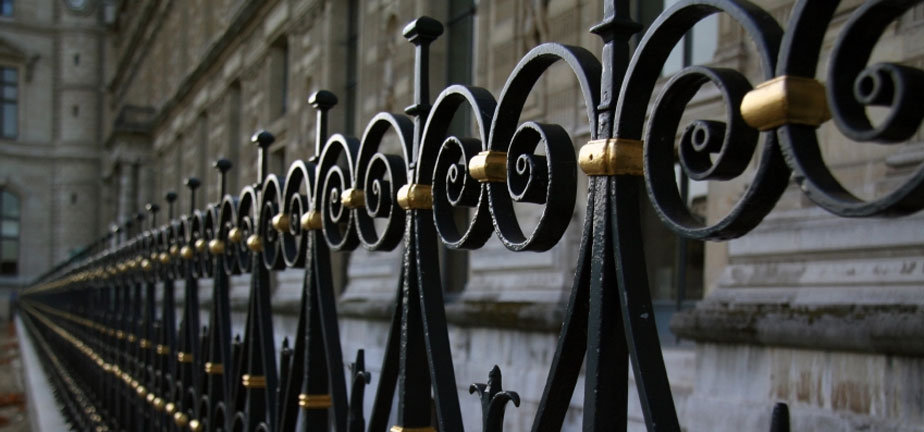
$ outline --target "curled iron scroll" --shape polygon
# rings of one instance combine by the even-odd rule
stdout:
[[[343,204],[343,195],[346,191],[355,187],[356,183],[353,175],[359,144],[356,139],[339,134],[335,134],[329,138],[322,151],[319,163],[319,190],[316,196],[316,204],[321,212],[324,236],[330,246],[335,250],[352,250],[358,245],[353,212]]]
[[[209,205],[203,212],[202,223],[199,237],[204,243],[204,248],[197,247],[197,256],[202,273],[206,277],[210,277],[214,276],[215,268],[215,264],[208,247],[209,243],[216,238],[219,231],[219,225],[218,221],[219,215],[219,210],[217,206]]]
[[[242,272],[249,273],[252,269],[253,254],[246,248],[246,241],[252,235],[257,234],[259,227],[255,226],[256,222],[256,212],[259,211],[258,205],[257,194],[253,187],[248,185],[241,190],[237,207],[235,227],[238,231],[239,237],[236,241],[233,239],[228,239],[235,244],[238,249],[235,255],[237,259],[237,263]]]
[[[769,213],[787,185],[789,174],[773,132],[764,132],[764,143],[753,179],[730,212],[713,224],[707,225],[693,217],[680,196],[674,175],[674,140],[684,106],[704,83],[711,82],[721,91],[726,110],[725,122],[696,121],[687,126],[680,143],[681,163],[690,178],[709,180],[726,180],[744,172],[756,144],[757,134],[741,120],[740,101],[751,85],[738,71],[693,66],[685,68],[665,86],[654,105],[651,118],[647,123],[644,160],[646,184],[651,201],[659,217],[672,230],[683,236],[705,240],[720,240],[738,237],[750,231]],[[782,30],[769,14],[751,3],[726,0],[687,0],[678,2],[659,16],[644,36],[630,63],[619,97],[615,134],[620,138],[641,139],[646,107],[650,99],[661,70],[673,48],[697,22],[714,13],[725,13],[743,27],[757,49],[764,78],[772,78]]]
[[[216,239],[220,241],[223,246],[221,252],[224,257],[224,271],[229,275],[241,274],[241,269],[239,256],[246,253],[241,242],[233,242],[230,235],[235,226],[237,219],[239,198],[231,195],[226,195],[222,200],[220,205],[218,222],[219,224]]]
[[[920,103],[920,96],[924,91],[924,71],[895,63],[868,64],[874,47],[889,25],[921,1],[917,0],[874,0],[865,3],[853,13],[841,31],[832,51],[828,67],[827,94],[828,104],[839,131],[854,141],[887,144],[902,142],[910,138],[920,127],[924,112]],[[903,184],[883,196],[868,201],[855,196],[837,180],[825,163],[814,127],[801,125],[783,125],[779,130],[781,145],[796,181],[808,197],[819,206],[837,215],[847,217],[900,216],[924,209],[924,165],[920,165]],[[839,1],[815,2],[800,0],[794,8],[780,55],[778,74],[813,78],[825,33]],[[888,114],[875,126],[864,111],[871,106],[888,107]]]
[[[516,251],[524,250],[539,251],[547,250],[556,244],[567,228],[574,207],[576,192],[576,162],[574,146],[567,133],[559,126],[529,122],[518,125],[519,118],[513,113],[521,113],[529,94],[542,75],[554,64],[561,61],[569,67],[576,77],[583,99],[591,130],[596,130],[596,109],[599,99],[600,79],[602,68],[595,56],[584,48],[548,43],[533,48],[524,56],[513,70],[502,91],[491,123],[488,150],[507,153],[507,184],[487,183],[486,187],[496,234],[508,249]],[[528,235],[524,233],[515,215],[512,202],[543,202],[546,210],[541,215],[536,225]],[[540,144],[545,148],[546,156],[537,155],[533,152]]]
[[[300,160],[294,162],[290,167],[285,179],[285,187],[282,198],[281,212],[289,218],[288,229],[282,232],[282,251],[286,264],[290,267],[303,267],[306,258],[307,236],[300,223],[302,216],[315,209],[313,201],[315,190],[314,164],[307,164]]]
[[[263,264],[269,269],[284,269],[286,265],[283,249],[284,243],[282,233],[273,228],[272,219],[279,214],[285,204],[283,192],[283,187],[275,174],[269,174],[264,180],[260,198],[262,203],[260,207],[260,225],[257,231],[262,240],[263,252]]]
[[[206,241],[206,237],[204,232],[206,213],[200,210],[195,210],[188,219],[188,226],[186,230],[186,244],[193,255],[187,260],[192,275],[197,278],[208,277],[211,268],[206,249],[199,250],[199,240]]]
[[[404,213],[397,204],[395,197],[398,189],[407,183],[407,168],[410,164],[410,154],[413,141],[413,122],[405,116],[387,113],[378,113],[370,121],[363,135],[356,162],[353,187],[363,191],[362,208],[356,208],[355,221],[359,238],[362,245],[369,250],[392,250],[401,242],[404,229]],[[400,156],[383,152],[381,148],[385,134],[390,130],[395,132],[401,152]],[[384,226],[379,233],[374,223],[375,219],[384,220]]]
[[[434,223],[443,243],[454,249],[476,249],[484,245],[491,233],[491,219],[482,185],[469,174],[469,162],[484,146],[488,139],[488,130],[496,105],[493,95],[483,88],[458,85],[452,85],[443,90],[436,99],[425,124],[417,171],[418,183],[432,184]],[[478,136],[474,138],[463,138],[448,136],[451,120],[464,103],[472,110]],[[454,219],[453,208],[472,208],[472,214],[468,223],[461,232]]]

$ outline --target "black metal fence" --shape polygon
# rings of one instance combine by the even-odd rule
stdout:
[[[231,163],[218,160],[223,199],[174,218],[175,194],[169,194],[170,221],[157,225],[157,206],[149,204],[147,222],[142,215],[37,281],[22,298],[22,314],[49,365],[68,418],[78,430],[235,430],[281,431],[331,428],[338,431],[458,431],[462,423],[443,302],[437,247],[478,250],[493,233],[511,251],[545,251],[557,243],[566,229],[576,201],[578,166],[588,177],[587,208],[572,291],[533,430],[560,430],[583,365],[585,376],[583,430],[606,431],[626,429],[630,361],[648,430],[680,430],[654,322],[639,224],[639,197],[646,191],[663,223],[687,239],[724,240],[747,234],[770,211],[792,178],[812,201],[831,212],[846,217],[897,216],[918,211],[924,204],[924,169],[919,168],[903,186],[872,202],[858,199],[838,183],[823,162],[814,129],[833,115],[840,131],[856,141],[903,142],[916,132],[924,111],[918,100],[924,81],[920,70],[888,62],[866,66],[877,35],[918,1],[873,0],[856,10],[839,35],[828,66],[827,88],[814,79],[824,32],[839,2],[802,0],[796,4],[786,31],[767,12],[743,0],[683,0],[666,10],[641,38],[630,59],[630,39],[641,27],[628,18],[628,0],[607,0],[601,23],[590,30],[605,41],[600,58],[582,48],[549,43],[536,46],[516,65],[498,99],[483,88],[449,85],[431,102],[428,92],[428,45],[443,32],[440,23],[424,16],[407,25],[403,34],[416,48],[414,103],[402,114],[380,113],[372,119],[361,139],[327,132],[327,115],[337,98],[323,90],[310,97],[318,117],[315,158],[293,163],[284,179],[267,172],[266,150],[274,138],[266,131],[253,135],[260,156],[257,182],[235,194],[226,194],[223,177]],[[331,250],[350,250],[360,246],[374,251],[405,250],[381,374],[372,377],[365,369],[362,350],[356,354],[350,377],[345,377],[331,270]],[[714,13],[726,13],[745,30],[756,48],[765,81],[754,87],[739,71],[693,65],[672,76],[650,105],[658,76],[672,48],[696,22]],[[534,83],[556,62],[571,68],[584,100],[592,139],[576,154],[569,134],[560,126],[518,119]],[[712,225],[700,222],[680,197],[673,167],[677,160],[694,180],[728,180],[743,174],[756,151],[754,178],[730,212]],[[290,267],[305,269],[295,344],[277,351],[273,343],[269,283],[271,272]],[[501,387],[501,371],[493,369],[486,383],[471,386],[482,402],[484,431],[501,431],[507,402],[519,404],[518,395]],[[699,88],[709,82],[720,90],[726,112],[725,122],[700,120],[687,124],[676,144],[682,112]],[[250,293],[244,338],[231,338],[229,277],[243,272],[250,275]],[[448,136],[449,125],[459,110],[471,110],[475,137]],[[532,229],[524,229],[514,210],[514,203],[540,205],[545,209]],[[208,324],[200,323],[198,280],[214,281]],[[371,413],[363,413],[364,388],[373,378],[379,382]],[[786,406],[778,405],[768,429],[789,430]],[[379,151],[384,135],[390,131],[398,137],[401,151],[393,155]],[[865,115],[867,106],[886,106],[890,113],[876,126]],[[467,208],[469,223],[458,226],[452,209]],[[178,281],[185,298],[177,321],[175,297]],[[192,209],[199,181],[187,179]],[[397,425],[387,422],[397,397]]]

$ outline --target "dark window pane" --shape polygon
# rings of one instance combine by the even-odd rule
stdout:
[[[15,104],[6,103],[2,105],[2,113],[0,113],[2,117],[2,134],[4,137],[13,138],[17,136],[17,108]]]
[[[718,23],[718,15],[713,15],[704,19],[695,25],[692,31],[693,40],[691,56],[691,61],[694,65],[711,62],[717,47]]]
[[[2,92],[2,98],[9,100],[15,100],[17,97],[17,87],[12,85],[4,85]]]
[[[8,192],[4,191],[2,193],[2,197],[0,197],[0,206],[2,206],[2,215],[5,217],[9,217],[18,218],[20,210],[19,209],[19,199],[14,195]]]
[[[19,237],[19,222],[15,220],[3,220],[0,224],[0,231],[3,237]]]
[[[5,16],[12,16],[13,12],[13,0],[3,0],[0,3],[0,15]]]
[[[0,243],[0,255],[3,261],[18,261],[18,240],[2,240]]]
[[[3,68],[2,78],[4,82],[15,84],[17,83],[17,77],[18,73],[16,68]]]
[[[2,261],[0,264],[0,274],[5,275],[16,275],[18,266],[17,267],[17,262],[13,261],[12,262]]]

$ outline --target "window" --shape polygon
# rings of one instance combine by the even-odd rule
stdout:
[[[7,17],[13,17],[13,0],[0,0],[0,16]]]
[[[471,84],[473,72],[473,39],[475,12],[474,0],[450,0],[449,5],[449,18],[447,24],[448,53],[447,84]]]
[[[474,0],[450,0],[446,30],[447,46],[446,80],[447,84],[460,84],[469,85],[473,82],[475,9]],[[439,252],[440,270],[444,289],[449,293],[457,293],[463,290],[467,282],[469,263],[468,250],[452,250],[441,245]],[[461,109],[455,115],[450,126],[449,133],[458,136],[470,136],[472,131],[471,112],[466,109]],[[454,208],[454,216],[457,224],[464,225],[470,219],[469,211],[464,208]]]
[[[231,193],[239,188],[239,172],[241,168],[239,162],[239,152],[241,141],[241,87],[239,81],[234,81],[230,86],[226,97],[227,99],[228,142],[227,157],[232,163],[232,169],[228,172],[227,183],[227,191]]]
[[[286,164],[286,147],[280,147],[272,152],[269,167],[270,173],[274,173],[282,177],[286,175],[288,166]]]
[[[19,243],[20,225],[20,202],[18,197],[5,189],[0,189],[0,276],[14,276],[18,274]]]
[[[651,295],[661,343],[667,346],[675,345],[681,342],[669,330],[670,319],[676,311],[690,307],[703,296],[704,242],[677,236],[662,223],[649,204],[642,208],[642,226]],[[712,60],[717,45],[718,19],[714,14],[697,23],[673,49],[662,70],[662,76],[667,77],[690,65],[706,63]],[[682,199],[686,201],[692,213],[697,217],[706,219],[706,183],[692,182],[682,171],[679,164],[675,164],[676,179]],[[647,28],[664,10],[672,6],[678,0],[634,0],[635,19]]]
[[[345,126],[344,130],[347,135],[355,135],[355,125],[357,109],[358,63],[358,53],[359,35],[358,31],[359,23],[359,5],[357,0],[350,0],[348,12],[346,58],[346,81]]]
[[[10,139],[15,139],[18,134],[18,69],[7,67],[0,67],[0,137]]]
[[[270,50],[270,96],[269,98],[271,119],[274,120],[280,117],[286,113],[287,107],[288,77],[288,48],[285,36],[281,36],[272,46]]]
[[[201,180],[201,185],[197,195],[202,197],[203,202],[210,202],[210,189],[208,180],[211,174],[208,169],[210,156],[209,151],[209,139],[207,113],[203,111],[198,117],[197,122],[197,145],[198,149],[197,153],[198,163],[197,170],[197,175]]]
[[[717,47],[718,37],[718,15],[712,15],[698,22],[674,48],[668,58],[662,70],[662,75],[667,76],[677,72],[687,66],[694,64],[707,63],[713,58]],[[672,6],[678,0],[661,0],[657,1],[641,0],[635,0],[635,14],[634,19],[644,25],[646,30],[662,11]],[[643,32],[639,32],[636,37],[640,38]]]

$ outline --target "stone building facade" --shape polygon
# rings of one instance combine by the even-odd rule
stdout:
[[[31,1],[3,1],[0,5],[0,67],[3,76],[2,129],[0,136],[0,193],[2,197],[2,271],[0,275],[0,316],[6,317],[9,291],[28,283],[55,263],[65,259],[99,236],[100,171],[104,88],[103,75],[103,46],[106,35],[99,8],[80,1],[35,0]]]
[[[199,194],[209,203],[220,198],[212,161],[222,156],[234,162],[228,185],[233,192],[256,179],[256,150],[249,142],[250,133],[263,128],[277,136],[270,150],[270,171],[282,176],[291,162],[313,156],[315,116],[307,95],[322,88],[335,92],[340,101],[331,113],[331,131],[360,136],[369,119],[379,111],[401,112],[413,99],[413,48],[400,34],[405,22],[425,14],[446,23],[445,34],[432,45],[431,95],[453,82],[486,87],[496,98],[520,57],[538,43],[550,41],[582,46],[599,55],[601,40],[586,30],[601,20],[601,0],[396,1],[234,0],[75,2],[44,0],[16,3],[15,21],[31,17],[43,31],[42,43],[27,41],[36,32],[0,18],[2,46],[0,66],[11,62],[35,78],[21,87],[47,106],[21,105],[21,135],[36,143],[1,142],[0,151],[18,158],[0,160],[0,187],[23,196],[23,225],[26,274],[34,275],[75,247],[138,212],[146,202],[160,202],[167,191],[179,191],[178,212],[189,211],[182,178],[190,175],[204,180]],[[649,272],[661,336],[681,423],[691,430],[765,430],[775,401],[790,403],[795,430],[920,430],[924,425],[924,350],[921,346],[924,254],[921,215],[888,222],[843,220],[821,211],[793,184],[768,219],[754,233],[728,243],[681,241],[663,226],[649,207],[643,214]],[[510,253],[495,238],[475,253],[446,252],[444,268],[450,336],[466,427],[477,431],[480,421],[479,401],[466,393],[469,383],[483,382],[492,365],[499,364],[524,403],[507,414],[507,430],[528,430],[546,378],[574,270],[583,210],[579,202],[570,229],[558,246],[543,254]],[[338,302],[345,359],[362,347],[375,377],[388,325],[401,254],[359,251],[338,255],[342,290]],[[827,163],[855,193],[875,197],[905,178],[924,157],[920,132],[910,143],[890,147],[849,143],[830,121],[819,129]],[[707,63],[742,70],[754,85],[762,80],[757,57],[742,29],[724,15],[701,22],[665,66],[665,76],[688,64]],[[589,138],[582,99],[570,71],[553,67],[534,90],[522,117],[562,125],[578,146]],[[891,26],[875,55],[922,67],[924,13],[919,5]],[[690,183],[690,206],[708,222],[727,213],[749,181],[747,174],[731,182]],[[293,332],[300,271],[275,274],[276,342]],[[719,119],[725,114],[716,90],[704,88],[686,109],[688,118]],[[646,24],[674,1],[631,1],[636,20]],[[844,0],[827,35],[825,50],[831,47],[842,25],[862,2]],[[790,0],[756,1],[785,28],[794,2]],[[566,427],[579,430],[583,391],[577,390]],[[242,305],[246,300],[245,280],[234,291]],[[633,427],[643,427],[638,406],[632,408]],[[89,65],[97,72],[81,72],[76,68]],[[817,75],[824,81],[825,59]]]

